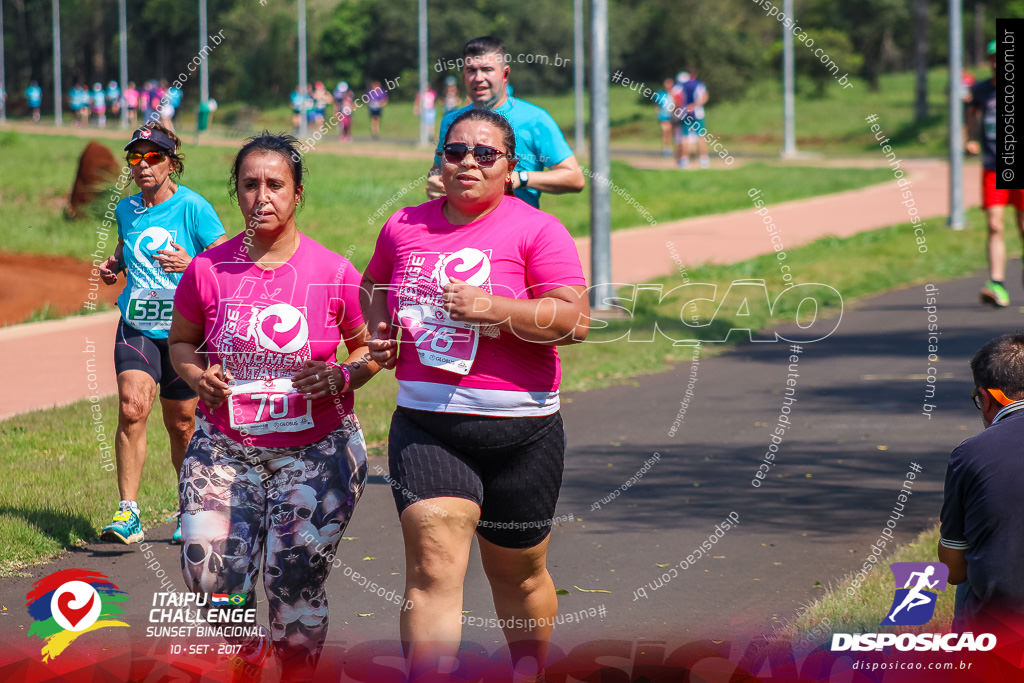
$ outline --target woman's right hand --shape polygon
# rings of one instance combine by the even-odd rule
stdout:
[[[98,268],[101,280],[108,285],[116,284],[118,277],[118,273],[121,269],[121,265],[116,256],[112,255],[102,264]]]
[[[388,324],[382,321],[378,325],[377,329],[372,334],[368,343],[369,352],[372,360],[385,369],[393,369],[397,361],[398,347],[398,342],[391,335]]]
[[[211,412],[216,410],[231,393],[228,383],[234,379],[229,370],[223,368],[221,364],[214,364],[207,368],[200,377],[197,386],[199,397],[207,406]]]

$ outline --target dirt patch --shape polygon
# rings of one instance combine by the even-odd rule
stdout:
[[[0,324],[7,325],[19,323],[48,305],[53,315],[67,315],[77,313],[88,299],[92,264],[69,257],[16,254],[0,252]],[[96,302],[103,301],[113,305],[124,284],[106,286],[96,278],[99,285]]]

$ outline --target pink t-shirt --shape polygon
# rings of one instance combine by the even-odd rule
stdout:
[[[557,287],[586,285],[575,245],[566,228],[555,218],[514,197],[505,196],[499,206],[484,218],[466,225],[452,225],[442,214],[443,198],[400,210],[387,220],[377,240],[375,251],[365,272],[377,285],[389,285],[388,312],[401,328],[401,342],[396,373],[400,386],[397,405],[418,410],[504,416],[532,416],[552,414],[559,409],[560,362],[554,346],[526,341],[493,326],[477,326],[450,320],[442,308],[441,291],[452,276],[499,296],[522,299],[535,298]]]
[[[175,309],[188,320],[203,327],[210,364],[221,363],[233,373],[232,396],[211,413],[201,400],[199,409],[219,429],[238,442],[263,447],[289,447],[314,443],[338,427],[354,405],[352,393],[312,401],[292,390],[290,378],[310,359],[333,362],[344,330],[351,331],[364,323],[359,307],[359,274],[349,261],[303,234],[297,251],[284,263],[268,271],[255,264],[248,255],[241,234],[196,256],[183,275],[175,294]]]

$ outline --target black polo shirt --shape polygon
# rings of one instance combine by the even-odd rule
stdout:
[[[957,618],[969,620],[982,613],[1001,613],[1008,611],[1024,614],[1024,401],[1003,408],[990,427],[965,441],[952,452],[947,468],[941,517],[941,545],[965,551],[970,589]]]

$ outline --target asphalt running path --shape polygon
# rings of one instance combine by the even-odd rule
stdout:
[[[788,620],[825,586],[861,565],[887,521],[912,462],[921,468],[893,538],[903,544],[938,517],[947,452],[982,426],[971,401],[968,357],[987,339],[1020,323],[1017,307],[994,311],[975,302],[981,272],[957,281],[936,283],[941,337],[931,420],[921,414],[928,369],[924,286],[909,287],[847,306],[837,332],[823,341],[802,345],[796,368],[791,368],[789,343],[748,344],[698,362],[695,383],[687,362],[671,372],[645,377],[641,385],[565,395],[563,410],[569,442],[563,487],[556,515],[574,520],[556,526],[551,546],[550,569],[557,587],[570,591],[559,598],[561,614],[603,609],[605,615],[557,627],[554,643],[564,650],[594,639],[651,640],[678,643],[704,638],[738,641],[772,631],[771,619]],[[345,576],[355,570],[389,591],[402,591],[404,567],[400,535],[382,457],[370,460],[371,480],[348,529],[327,588],[331,603],[330,648],[387,639],[397,649],[397,608]],[[74,550],[55,562],[26,569],[27,577],[0,580],[0,639],[16,645],[28,642],[24,597],[36,578],[71,567],[101,570],[128,593],[125,637],[140,645],[153,644],[144,633],[162,572],[181,591],[179,548],[169,545],[170,523],[147,532],[155,562],[145,559],[140,549],[101,543]],[[783,406],[787,376],[795,372],[796,395],[789,416],[791,424],[761,488],[751,485]],[[467,617],[486,619],[496,616],[476,554],[468,572],[465,606]],[[731,512],[738,521],[705,555],[655,589],[657,579],[690,555]],[[493,653],[502,641],[497,628],[466,626],[463,636]],[[690,382],[694,393],[676,431],[670,434]],[[632,486],[622,487],[658,453],[658,459]],[[790,324],[779,331],[793,337],[800,332]],[[917,257],[908,239],[908,259]],[[1015,285],[1010,297],[1022,297]],[[647,598],[636,592],[647,585]]]
[[[0,419],[33,410],[71,403],[96,394],[103,396],[117,392],[113,366],[113,348],[117,314],[105,314],[70,320],[28,324],[0,329],[0,370],[3,376],[26,387],[24,392],[0,392]],[[751,208],[716,216],[695,218],[612,233],[612,273],[614,283],[641,282],[676,271],[680,266],[691,267],[706,263],[729,263],[774,251],[762,217]],[[858,190],[774,205],[770,196],[760,195],[786,249],[829,235],[844,236],[908,221],[907,207],[902,205],[901,191],[895,181]],[[918,211],[928,219],[926,230],[944,230],[948,184],[946,163],[934,160],[903,162]],[[976,168],[966,169],[965,204],[973,207],[981,202]],[[589,274],[590,244],[588,237],[576,240],[585,271]],[[25,363],[29,358],[46,358],[46,363]],[[98,368],[93,382],[92,366]],[[87,349],[95,345],[95,354]]]

